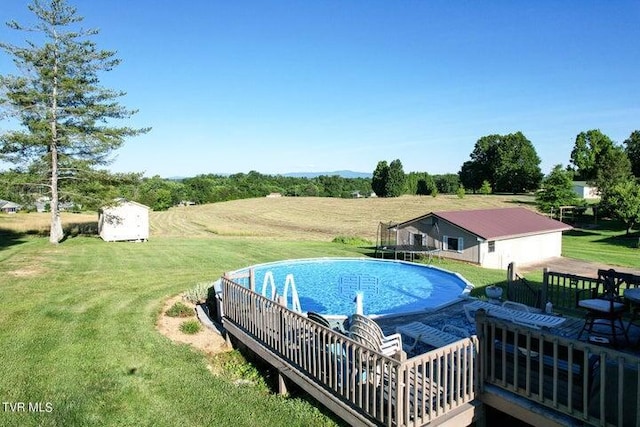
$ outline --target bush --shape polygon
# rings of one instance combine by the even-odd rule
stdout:
[[[338,243],[353,246],[366,246],[374,244],[366,239],[355,236],[337,236],[331,241],[334,243]]]
[[[180,331],[186,334],[192,335],[198,333],[201,329],[201,325],[199,321],[194,319],[190,320],[188,320],[181,323],[180,326]]]
[[[181,302],[176,302],[167,310],[165,314],[170,317],[191,317],[194,313],[193,309]]]
[[[211,283],[202,282],[197,284],[196,286],[190,289],[185,292],[184,298],[188,301],[195,304],[199,302],[206,301],[209,293],[209,290],[213,284]]]

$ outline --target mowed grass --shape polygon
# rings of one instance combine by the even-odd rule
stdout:
[[[212,375],[206,366],[213,362],[204,355],[186,346],[174,344],[155,330],[154,325],[164,300],[201,282],[217,278],[225,271],[264,261],[294,257],[359,255],[358,250],[328,243],[281,242],[238,239],[179,239],[155,238],[144,244],[105,243],[96,238],[78,237],[54,248],[43,238],[31,238],[0,251],[0,274],[3,278],[0,295],[0,394],[3,402],[49,402],[54,410],[50,413],[1,411],[0,425],[152,425],[157,426],[194,425],[273,425],[332,425],[333,421],[304,400],[280,398],[257,387],[235,385],[230,379]]]
[[[624,227],[615,221],[601,221],[587,229],[576,229],[565,233],[563,237],[563,256],[619,266],[636,268],[640,267],[640,231],[626,235]]]
[[[280,398],[260,387],[237,385],[230,376],[213,375],[209,367],[218,361],[187,346],[175,344],[156,331],[155,322],[165,300],[202,282],[215,280],[224,272],[258,263],[284,259],[329,256],[359,256],[371,253],[371,249],[329,242],[336,236],[355,236],[374,242],[379,221],[402,221],[432,211],[515,205],[513,196],[468,196],[462,199],[442,196],[389,199],[253,199],[151,213],[151,239],[145,243],[106,243],[95,237],[73,237],[54,247],[43,237],[29,236],[46,230],[47,215],[24,215],[0,216],[0,278],[0,361],[0,397],[3,402],[50,403],[53,412],[1,411],[0,425],[143,425],[164,426],[185,425],[294,426],[335,425],[335,420],[303,398]],[[477,286],[504,282],[507,273],[443,260],[434,264],[460,273]],[[93,223],[98,215],[67,215],[63,218],[65,223]]]

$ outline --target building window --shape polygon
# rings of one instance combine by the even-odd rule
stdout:
[[[443,241],[444,250],[451,251],[460,252],[460,254],[463,250],[463,238],[456,237],[444,236]]]
[[[494,253],[495,251],[495,241],[489,241],[488,244],[488,252],[490,253]]]
[[[423,246],[423,236],[422,234],[414,233],[413,236],[413,245],[416,246]]]

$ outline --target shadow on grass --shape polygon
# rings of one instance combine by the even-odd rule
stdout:
[[[598,236],[603,234],[595,231],[589,231],[582,229],[575,229],[574,227],[574,229],[567,231],[562,234],[565,236],[579,237],[594,236]]]
[[[28,233],[20,233],[13,230],[5,229],[0,227],[0,250],[6,249],[9,247],[23,243],[25,243],[25,239]]]
[[[43,237],[49,237],[49,229],[31,229],[23,232],[19,232],[10,229],[0,228],[0,250],[19,244],[25,243],[28,236]],[[98,236],[98,221],[90,221],[86,222],[70,223],[63,226],[65,236],[63,240],[80,236]]]
[[[632,249],[638,249],[640,253],[640,232],[634,232],[636,233],[625,234],[617,236],[611,236],[600,239],[597,241],[600,242],[605,243],[610,245]]]

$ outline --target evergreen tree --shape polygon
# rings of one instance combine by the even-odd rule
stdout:
[[[66,4],[66,0],[51,0],[45,4],[35,0],[29,7],[38,20],[33,27],[25,27],[15,22],[7,23],[12,29],[32,32],[42,37],[42,45],[30,40],[25,48],[1,42],[0,47],[10,55],[22,74],[17,76],[10,75],[0,76],[0,105],[18,120],[23,128],[6,132],[0,136],[0,159],[16,164],[37,168],[44,178],[42,184],[50,195],[51,215],[50,242],[57,243],[64,238],[58,204],[64,197],[64,182],[94,179],[93,167],[110,163],[109,153],[123,145],[125,137],[137,135],[150,130],[111,126],[112,119],[129,118],[135,111],[125,109],[115,101],[125,93],[107,89],[99,85],[98,73],[112,70],[119,62],[112,51],[99,50],[89,38],[97,34],[97,30],[85,30],[78,27],[83,18],[77,15],[76,9]]]
[[[389,166],[385,160],[379,161],[373,173],[372,178],[371,184],[372,190],[378,197],[387,197],[387,185],[389,174]]]
[[[392,161],[389,165],[388,177],[386,185],[386,197],[398,197],[404,193],[405,181],[405,175],[401,161],[398,159]]]

